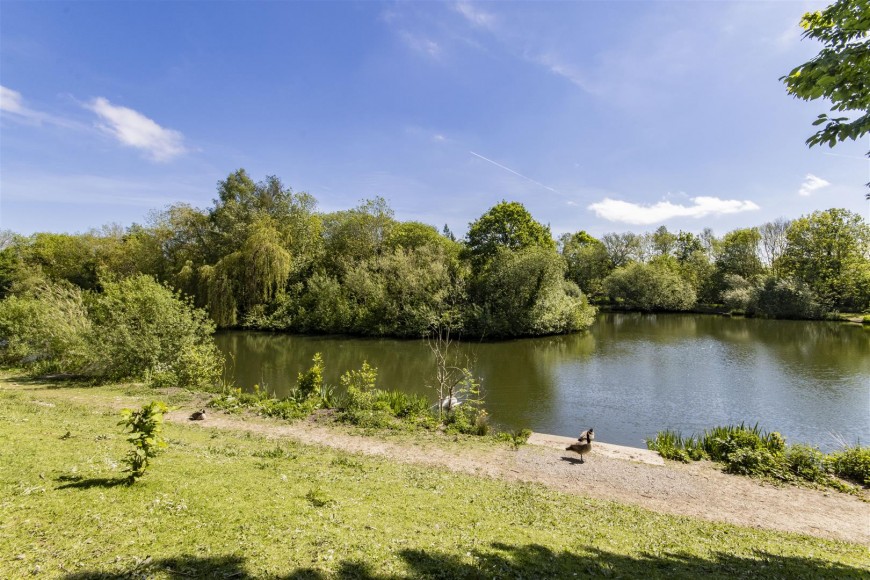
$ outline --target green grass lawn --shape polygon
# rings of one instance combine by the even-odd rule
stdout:
[[[535,485],[510,483],[354,455],[250,434],[167,424],[165,434],[170,444],[154,461],[148,474],[132,486],[124,485],[120,462],[128,447],[117,423],[120,416],[106,404],[119,396],[138,407],[151,395],[141,387],[85,387],[73,385],[16,385],[0,377],[0,578],[39,577],[90,578],[136,577],[431,578],[718,577],[844,578],[870,575],[870,559],[865,546],[658,514],[638,508],[563,494]]]

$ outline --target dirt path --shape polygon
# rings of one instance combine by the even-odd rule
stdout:
[[[564,492],[635,505],[664,513],[690,516],[740,525],[794,532],[870,545],[870,505],[855,497],[837,492],[767,484],[746,477],[724,474],[708,461],[686,465],[670,462],[659,466],[609,457],[593,452],[584,464],[578,464],[569,453],[549,447],[526,445],[515,451],[508,448],[471,449],[467,446],[458,446],[454,449],[436,442],[407,442],[349,433],[338,427],[321,425],[312,419],[289,425],[210,412],[205,421],[195,423],[187,421],[190,409],[169,414],[168,420],[212,428],[246,430],[278,437],[286,437],[304,443],[322,445],[350,452],[385,457],[401,462],[445,467],[455,471],[512,481],[533,482]]]

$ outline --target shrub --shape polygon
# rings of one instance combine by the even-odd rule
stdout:
[[[122,409],[122,420],[118,424],[130,429],[128,440],[133,446],[123,461],[129,467],[124,471],[129,472],[128,483],[132,484],[137,479],[143,475],[150,463],[150,459],[156,456],[160,449],[167,446],[162,437],[163,419],[163,414],[169,410],[165,403],[158,401],[153,401],[137,411],[130,409]]]
[[[118,281],[103,281],[103,294],[95,296],[91,310],[94,330],[91,340],[95,352],[101,355],[95,363],[94,374],[102,378],[115,379],[142,377],[162,364],[175,374],[179,387],[200,388],[217,384],[221,377],[223,360],[210,338],[215,327],[204,311],[193,308],[189,302],[148,276],[140,275]]]
[[[631,263],[612,272],[603,282],[604,291],[612,299],[620,301],[628,307],[649,311],[656,310],[681,311],[691,309],[696,304],[696,293],[693,287],[665,264],[651,264]]]
[[[648,449],[656,451],[664,458],[688,463],[690,456],[685,448],[685,444],[681,434],[675,431],[666,430],[656,434],[654,439],[646,438],[646,444]]]
[[[870,487],[870,447],[862,447],[857,446],[846,447],[841,451],[830,454],[826,458],[826,463],[832,472],[838,476],[854,481],[867,487]]]
[[[11,295],[0,302],[0,359],[4,364],[22,366],[36,373],[54,372],[75,373],[86,371],[94,358],[93,352],[88,343],[92,325],[86,308],[82,291],[69,283],[49,283],[44,281],[19,296]]]
[[[461,404],[452,408],[443,419],[448,433],[457,433],[482,436],[489,432],[489,416],[485,409],[479,408],[469,404]]]
[[[37,373],[44,372],[76,373],[99,379],[146,379],[158,386],[179,386],[198,389],[210,387],[220,382],[224,361],[211,339],[214,327],[203,311],[194,309],[191,304],[148,276],[140,275],[118,281],[102,281],[104,290],[102,294],[85,293],[70,284],[42,282],[32,290],[4,299],[0,304],[0,355],[3,363],[22,365]]]
[[[500,441],[510,442],[515,449],[527,443],[528,440],[532,434],[531,430],[527,428],[523,428],[523,429],[511,431],[504,431],[497,433],[496,438]]]
[[[815,319],[823,317],[825,313],[811,289],[805,283],[792,279],[775,278],[771,276],[765,279],[760,285],[753,288],[751,299],[746,311],[751,314],[781,319]]]
[[[312,359],[313,365],[304,373],[298,373],[297,390],[302,397],[308,397],[316,393],[320,393],[323,387],[323,375],[324,367],[321,353],[317,352]]]
[[[785,458],[786,464],[790,472],[799,478],[812,482],[823,483],[828,479],[828,476],[824,462],[824,455],[816,448],[806,445],[797,444],[789,447],[785,454]]]
[[[738,447],[732,439],[727,446],[733,446],[725,461],[725,472],[755,476],[772,476],[782,480],[788,480],[787,476],[783,469],[781,458],[763,447],[752,448],[748,447]]]

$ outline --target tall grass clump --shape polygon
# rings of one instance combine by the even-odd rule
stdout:
[[[648,449],[658,451],[663,458],[686,462],[693,460],[708,459],[723,464],[725,472],[758,477],[764,477],[786,482],[808,482],[837,488],[848,491],[848,487],[832,476],[847,479],[864,486],[870,486],[870,448],[857,446],[845,448],[827,456],[815,447],[799,444],[787,445],[783,436],[777,432],[765,432],[756,425],[750,427],[742,423],[738,425],[719,426],[706,430],[699,436],[684,437],[678,432],[667,430],[658,433],[655,437],[646,441]]]

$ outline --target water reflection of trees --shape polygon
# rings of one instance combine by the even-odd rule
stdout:
[[[322,352],[325,363],[324,379],[331,384],[336,384],[344,371],[360,367],[365,360],[379,369],[378,387],[432,395],[427,386],[434,383],[434,359],[426,341],[299,336],[256,332],[228,332],[216,336],[220,348],[231,355],[228,359],[228,371],[233,373],[236,386],[249,390],[257,383],[282,396],[294,386],[298,373],[307,368],[315,352]],[[554,403],[558,381],[556,374],[563,364],[588,359],[595,352],[595,339],[589,332],[572,335],[491,343],[475,342],[455,342],[451,348],[455,349],[456,359],[470,366],[475,375],[480,377],[489,404],[512,416],[505,419],[512,423],[514,418],[521,424],[529,407],[533,406],[539,415]]]

